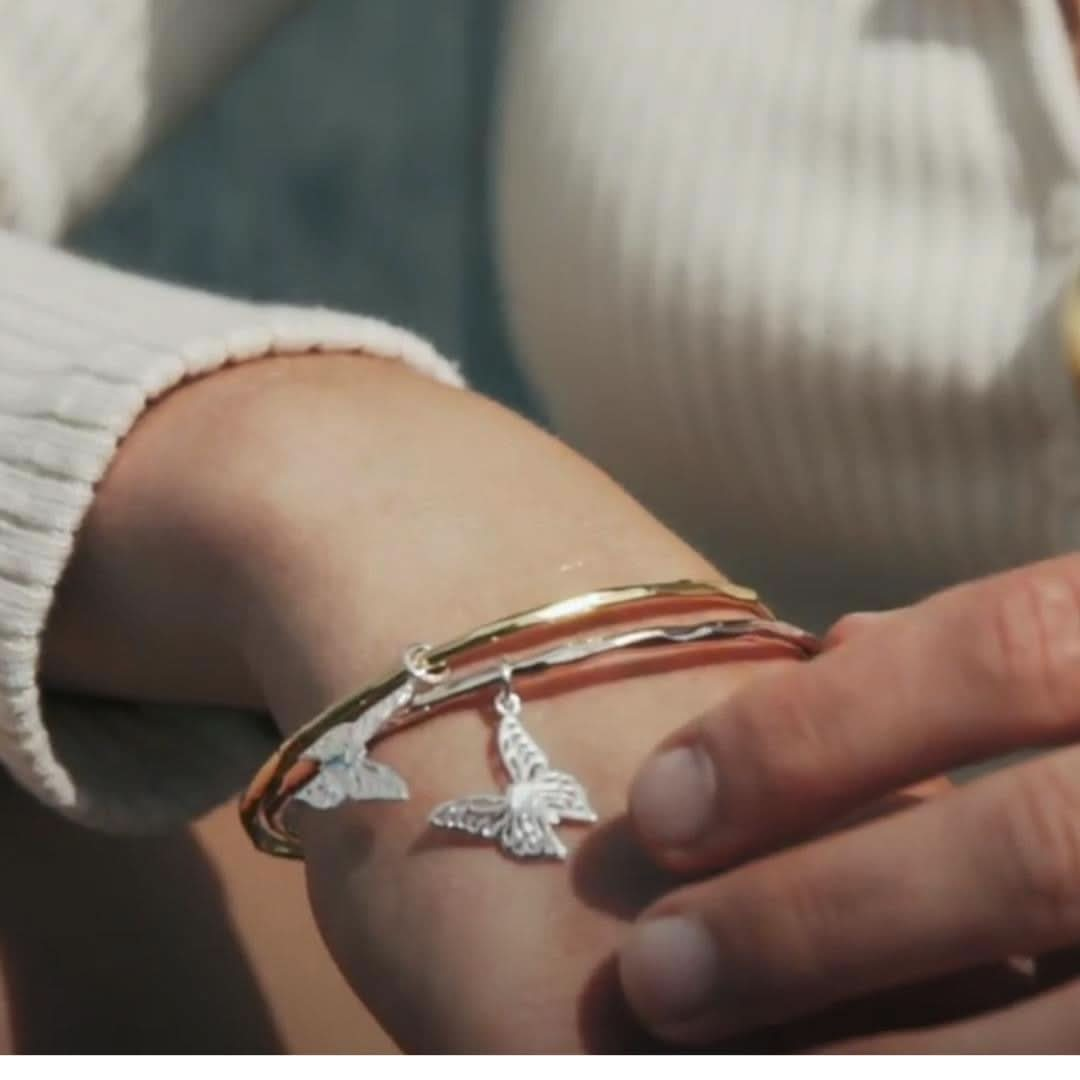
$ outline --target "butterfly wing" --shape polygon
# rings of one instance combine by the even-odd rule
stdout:
[[[360,801],[383,800],[406,800],[409,796],[408,788],[402,777],[394,770],[388,766],[363,755],[354,759],[346,775],[346,784],[349,798]]]
[[[354,754],[364,754],[370,740],[396,712],[411,700],[413,692],[411,684],[405,684],[358,716],[355,720],[331,728],[306,750],[303,757],[325,763],[339,759],[349,760]]]
[[[500,757],[513,784],[527,782],[548,769],[548,759],[520,722],[515,715],[504,715],[500,721],[497,734],[497,743]]]
[[[410,681],[406,683],[367,709],[350,724],[352,744],[366,749],[367,745],[396,712],[407,705],[413,697],[414,689]]]
[[[566,820],[589,823],[597,821],[597,815],[589,803],[587,795],[581,783],[573,776],[565,772],[549,769],[536,778],[531,785],[535,790],[537,800],[557,815],[556,820]]]
[[[336,807],[349,797],[348,770],[345,763],[350,739],[349,725],[341,725],[328,731],[315,742],[303,755],[304,759],[320,762],[321,767],[317,775],[295,794],[295,798],[317,809],[324,810]]]
[[[500,835],[509,814],[508,802],[500,795],[478,795],[442,803],[433,810],[429,817],[430,823],[439,827],[461,831],[490,840]]]
[[[303,757],[307,759],[314,760],[324,764],[336,760],[344,758],[349,750],[351,738],[351,725],[345,724],[332,728],[323,735],[304,752]]]
[[[344,767],[339,766],[325,765],[313,779],[296,793],[293,797],[319,810],[332,809],[346,800],[348,793]]]
[[[366,742],[406,699],[403,691],[407,689],[411,697],[411,687],[404,687],[378,703],[351,723],[339,725],[324,734],[304,753],[304,758],[320,762],[320,773],[297,793],[296,797],[317,809],[329,809],[337,806],[347,799],[359,801],[382,800],[400,800],[408,798],[408,789],[403,779],[392,769],[367,757]]]
[[[403,800],[408,798],[408,789],[404,780],[390,767],[363,757],[356,757],[349,764],[340,758],[324,764],[317,775],[293,796],[319,810],[333,809],[345,801]]]
[[[507,814],[499,839],[503,849],[520,858],[533,857],[547,857],[566,859],[567,850],[560,840],[549,822],[531,811],[523,809],[515,809]]]

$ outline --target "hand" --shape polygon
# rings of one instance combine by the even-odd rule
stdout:
[[[658,864],[680,874],[730,871],[673,891],[645,913],[621,952],[621,979],[636,1013],[653,1032],[677,1043],[700,1044],[816,1013],[866,995],[981,969],[1005,973],[1008,957],[1037,957],[1043,983],[1013,973],[1012,990],[969,1016],[898,1033],[896,1017],[879,1015],[878,1036],[844,1043],[844,1050],[980,1052],[1080,1051],[1080,985],[1066,949],[1080,942],[1080,748],[1064,749],[977,780],[939,799],[790,847],[838,823],[906,783],[1023,748],[1070,743],[1080,735],[1080,557],[1070,556],[946,591],[908,609],[876,616],[849,616],[833,629],[822,657],[754,680],[663,744],[634,781],[630,802],[635,828]],[[1000,1008],[1020,987],[1028,992],[1022,1003]]]

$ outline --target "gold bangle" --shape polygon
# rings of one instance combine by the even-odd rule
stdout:
[[[752,590],[731,584],[684,581],[605,588],[517,613],[480,627],[439,646],[424,650],[422,657],[407,652],[405,666],[375,683],[331,705],[285,740],[256,775],[240,803],[241,822],[255,846],[268,854],[293,858],[303,856],[296,837],[280,822],[285,803],[298,786],[294,771],[299,767],[305,774],[304,783],[318,768],[302,756],[330,730],[360,715],[375,704],[388,698],[418,676],[433,684],[447,672],[451,663],[465,658],[471,662],[489,653],[497,646],[536,640],[538,635],[598,621],[612,616],[643,615],[661,609],[681,612],[724,607],[752,616],[754,621],[772,621],[773,616]],[[788,635],[788,644],[796,643],[797,630]]]

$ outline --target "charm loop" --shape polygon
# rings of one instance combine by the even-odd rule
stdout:
[[[502,684],[494,700],[495,707],[499,714],[503,717],[520,715],[523,705],[521,696],[512,689],[513,667],[509,660],[504,657],[500,666],[500,679]]]
[[[414,643],[404,650],[402,663],[405,669],[412,678],[429,686],[437,686],[446,680],[450,673],[449,667],[445,661],[432,665],[428,658],[433,646],[425,643]]]

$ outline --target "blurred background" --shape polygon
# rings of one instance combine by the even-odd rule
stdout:
[[[314,0],[283,22],[228,82],[146,157],[115,198],[68,239],[75,249],[134,270],[254,299],[314,303],[381,316],[427,336],[446,354],[462,362],[474,386],[530,413],[534,407],[513,363],[499,309],[490,251],[488,149],[502,3],[493,0]]]

